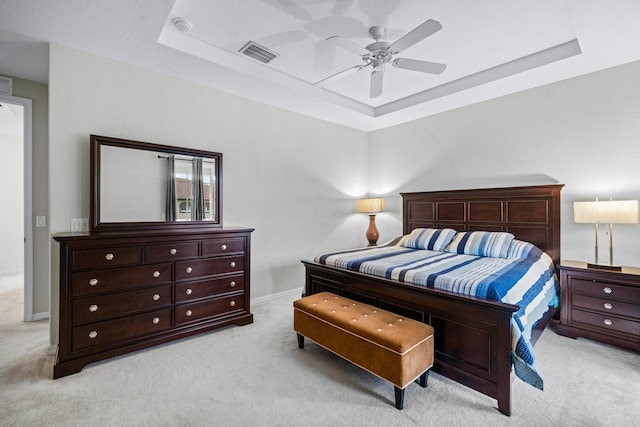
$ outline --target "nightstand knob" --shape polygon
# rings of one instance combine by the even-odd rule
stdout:
[[[236,302],[232,300],[230,303],[230,307],[231,305],[232,307],[236,305]]]
[[[185,290],[185,294],[187,295],[191,295],[193,291],[191,290],[193,289],[189,288]]]
[[[160,299],[160,295],[156,293],[156,294],[153,295],[152,298],[154,301],[158,301]]]
[[[609,319],[605,319],[604,322],[605,325],[610,326],[614,323]]]
[[[96,330],[92,331],[88,334],[89,338],[93,339],[97,337],[98,334]]]
[[[230,287],[234,287],[236,286],[236,282],[235,281],[231,281],[230,283]]]
[[[98,280],[94,278],[90,279],[89,282],[90,286],[96,286],[98,284]]]
[[[171,249],[169,250],[171,251],[169,251],[171,255],[175,255],[177,253],[177,249],[173,248]]]
[[[613,308],[612,304],[607,302],[608,303],[604,303],[604,308],[608,310],[611,310]]]
[[[161,321],[160,320],[158,317],[154,317],[152,321],[154,325],[155,324],[157,324]]]
[[[114,259],[114,255],[110,253],[109,253],[105,255],[105,259],[108,261],[110,261]]]
[[[236,263],[232,261],[231,263],[230,261],[230,267],[232,267],[232,268],[236,266]]]
[[[89,309],[90,312],[96,312],[98,310],[98,306],[94,304],[90,306]]]
[[[611,294],[613,292],[611,288],[610,287],[607,287],[603,288],[604,293],[609,294]]]
[[[154,271],[152,274],[154,278],[158,278],[161,274],[159,271]]]
[[[222,246],[221,244],[221,250],[225,250],[227,249],[227,245],[223,244]]]
[[[187,274],[189,274],[193,271],[192,266],[191,268],[190,266],[185,269],[185,270]]]
[[[187,310],[186,313],[185,313],[187,317],[188,317],[192,316],[192,312],[191,310]]]

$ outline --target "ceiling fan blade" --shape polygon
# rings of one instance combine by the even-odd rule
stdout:
[[[343,70],[337,73],[323,79],[313,84],[315,85],[323,86],[329,83],[345,77],[361,70],[368,65],[356,65],[358,66],[351,67],[345,70]]]
[[[383,80],[384,71],[374,70],[371,75],[370,92],[370,98],[376,98],[382,94]]]
[[[326,39],[326,41],[336,46],[362,56],[363,55],[369,54],[369,51],[362,47],[340,36],[331,36]]]
[[[442,26],[437,20],[429,19],[390,45],[389,49],[396,52],[400,52],[438,31],[442,29]]]
[[[446,69],[447,65],[445,64],[420,60],[401,58],[393,60],[392,64],[394,67],[404,69],[428,73],[433,74],[440,74]]]

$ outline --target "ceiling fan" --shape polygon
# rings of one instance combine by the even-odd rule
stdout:
[[[406,58],[394,58],[395,55],[442,29],[442,25],[437,20],[429,19],[394,42],[384,41],[385,28],[378,26],[370,27],[369,34],[375,41],[363,48],[356,44],[340,36],[333,36],[326,39],[326,41],[334,43],[338,46],[360,55],[364,63],[349,68],[315,83],[317,85],[323,85],[341,78],[370,66],[372,66],[370,89],[370,99],[382,95],[383,77],[386,64],[390,63],[393,67],[433,74],[441,74],[446,68],[445,64]]]

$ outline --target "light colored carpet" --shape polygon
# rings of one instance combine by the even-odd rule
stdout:
[[[501,415],[494,400],[436,374],[430,374],[428,389],[411,384],[406,392],[404,410],[395,410],[392,386],[308,341],[304,350],[299,350],[292,326],[292,302],[300,293],[288,293],[252,306],[256,323],[242,327],[231,327],[86,366],[80,373],[55,380],[50,379],[53,360],[48,355],[48,322],[21,323],[21,289],[0,293],[0,426],[309,426],[604,426],[640,426],[640,358],[638,354],[586,340],[564,338],[547,329],[537,344],[538,366],[545,380],[545,391],[541,392],[517,380],[513,383],[512,417]]]

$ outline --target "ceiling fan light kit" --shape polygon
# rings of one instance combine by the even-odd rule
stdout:
[[[432,74],[440,74],[447,68],[444,64],[414,59],[400,58],[393,59],[395,55],[442,29],[442,25],[437,20],[429,19],[393,43],[382,39],[386,31],[384,27],[374,26],[369,29],[369,34],[375,41],[363,48],[339,36],[333,36],[326,39],[326,41],[333,42],[338,46],[360,55],[364,64],[351,67],[317,82],[316,85],[323,85],[347,76],[356,71],[360,71],[368,66],[372,66],[370,89],[370,99],[382,95],[383,76],[385,71],[385,65],[388,63],[397,68]]]

